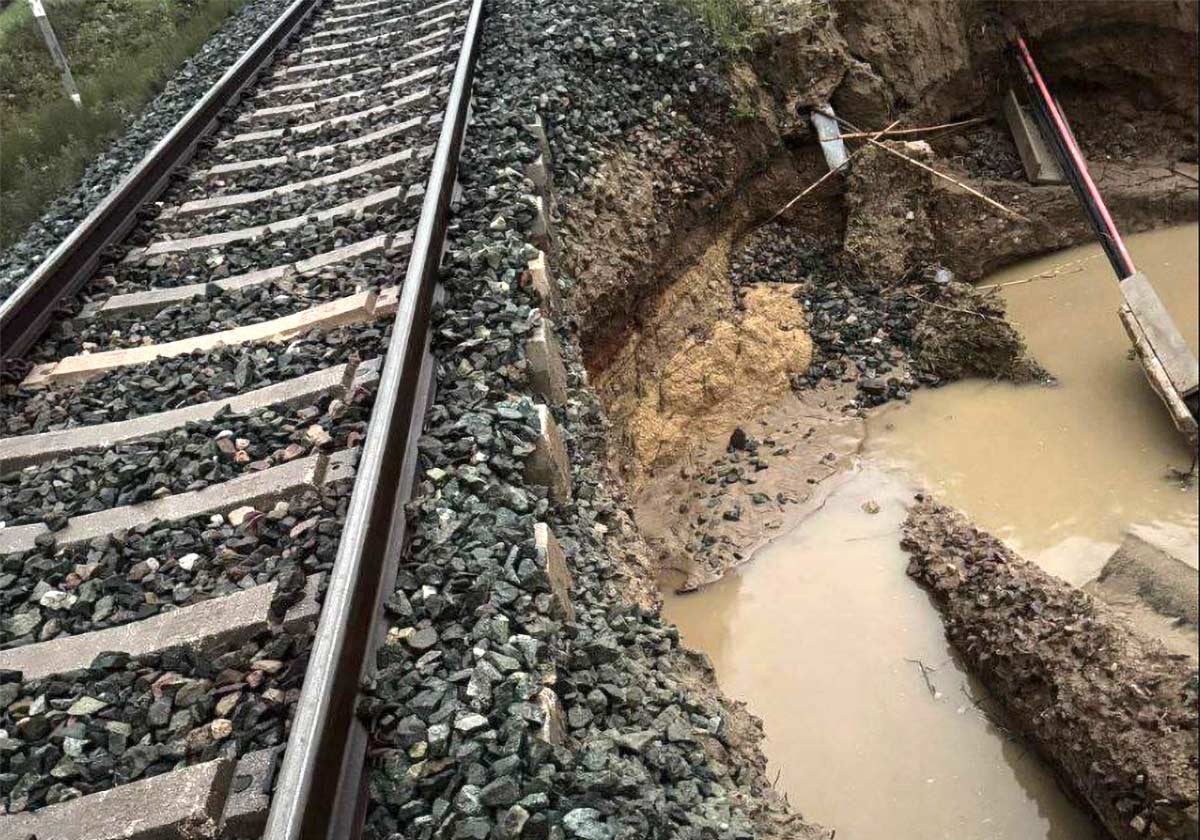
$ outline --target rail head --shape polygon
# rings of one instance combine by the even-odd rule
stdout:
[[[415,466],[415,438],[419,435],[425,404],[420,395],[429,331],[429,317],[448,224],[451,203],[468,117],[474,71],[479,51],[484,0],[473,0],[413,243],[394,326],[356,476],[356,480],[283,761],[278,774],[263,840],[345,840],[361,833],[363,812],[361,772],[367,744],[352,735],[358,685],[371,664],[374,628],[391,584],[381,572],[403,547],[404,507],[412,481],[404,474]]]
[[[189,159],[198,142],[210,131],[221,111],[236,98],[324,0],[293,0],[274,22],[208,90],[63,241],[58,244],[0,306],[0,359],[7,361],[23,355],[48,326],[56,309],[88,280],[96,268],[105,249],[119,242],[135,222],[138,212],[161,192],[173,172]]]

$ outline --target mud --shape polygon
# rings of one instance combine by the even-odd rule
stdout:
[[[860,447],[865,434],[865,422],[840,410],[849,398],[847,388],[832,386],[785,395],[771,410],[761,413],[756,421],[723,437],[702,436],[703,445],[692,448],[683,460],[650,476],[633,498],[638,525],[653,553],[665,585],[684,593],[709,585],[751,558],[763,545],[792,529],[818,508]]]
[[[960,514],[927,500],[915,506],[905,525],[904,548],[913,555],[909,573],[928,588],[945,619],[947,637],[975,672],[1002,701],[1011,717],[1071,788],[1086,799],[1115,839],[1197,837],[1197,678],[1193,662],[1131,632],[1094,599],[1018,557],[1001,542],[973,527]]]
[[[890,473],[854,471],[869,410],[888,401],[921,402],[932,386],[969,378],[1014,382],[1045,393],[1046,374],[1069,379],[1011,324],[1022,322],[1010,295],[989,295],[967,285],[1020,260],[1092,239],[1070,188],[1029,186],[1000,113],[1007,22],[1019,24],[1053,82],[1121,229],[1129,233],[1197,219],[1194,6],[1118,2],[1021,4],[836,0],[832,4],[772,3],[804,13],[781,15],[729,68],[727,98],[692,105],[693,130],[682,136],[638,135],[592,179],[564,222],[561,260],[572,291],[568,308],[592,381],[609,414],[608,459],[631,493],[632,513],[648,550],[636,559],[637,572],[694,595],[667,597],[666,612],[716,664],[715,673],[699,658],[697,681],[715,677],[764,716],[768,752],[792,801],[847,836],[941,837],[1091,839],[1093,810],[1117,836],[1194,837],[1195,799],[1180,770],[1195,770],[1195,683],[1179,682],[1184,661],[1129,631],[1112,609],[1030,567],[1007,602],[957,603],[937,562],[924,578],[950,623],[962,662],[944,644],[936,611],[904,575],[898,532],[907,488]],[[903,128],[982,115],[987,122],[893,146],[1010,208],[1001,213],[957,186],[874,148],[857,153],[847,176],[835,176],[776,219],[777,209],[827,172],[806,120],[808,109],[828,101],[861,128],[879,128],[900,116]],[[1150,632],[1165,618],[1116,585],[1114,575],[1105,597],[1125,598],[1120,618]],[[942,540],[923,519],[909,549],[957,558],[958,536]],[[981,445],[1001,453],[1004,425],[983,419],[974,426]],[[998,581],[1002,545],[988,543],[982,588]],[[1040,749],[1084,810],[1059,791],[1031,750]],[[1048,650],[1012,635],[1021,620],[1051,641]],[[1004,710],[967,672],[976,671],[1000,698],[1026,692]],[[1006,660],[998,665],[974,642],[989,632]],[[1070,711],[1046,699],[1060,678]],[[1151,780],[1139,792],[1133,763],[1144,760]],[[1141,57],[1150,42],[1162,50],[1161,69]],[[1028,415],[1010,422],[1032,437],[1039,424]],[[1086,706],[1086,687],[1101,692],[1096,707]],[[1115,654],[1112,674],[1095,661]],[[1004,555],[1009,572],[1023,561]],[[1086,721],[1086,710],[1112,717]]]

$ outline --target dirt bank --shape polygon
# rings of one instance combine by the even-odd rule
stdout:
[[[573,281],[571,312],[591,376],[612,422],[609,456],[636,496],[635,506],[664,567],[688,570],[688,586],[717,576],[759,542],[748,534],[757,520],[729,525],[704,475],[730,433],[790,404],[789,390],[848,385],[840,402],[824,405],[834,419],[911,393],[913,389],[971,376],[1027,381],[1045,376],[1004,319],[1003,306],[936,272],[942,266],[967,283],[1022,258],[1091,239],[1092,234],[1068,186],[1029,186],[1001,113],[1006,20],[1027,33],[1071,116],[1078,113],[1097,179],[1124,230],[1142,230],[1198,217],[1196,183],[1175,168],[1195,156],[1194,105],[1181,99],[1181,79],[1195,79],[1195,21],[1185,12],[1106,2],[1088,19],[1074,3],[1041,4],[1046,14],[1033,14],[1022,4],[898,3],[868,0],[827,9],[782,2],[751,50],[728,65],[725,87],[687,104],[688,131],[667,140],[647,131],[599,169],[564,220],[562,261]],[[806,119],[810,107],[829,100],[852,122],[875,129],[899,117],[903,128],[975,115],[988,122],[889,146],[993,198],[1012,211],[1001,212],[945,180],[877,148],[858,148],[847,175],[831,177],[776,219],[778,209],[829,171]],[[1165,52],[1163,73],[1149,81],[1135,61],[1112,53],[1135,38],[1152,38]],[[1126,121],[1091,122],[1096,109],[1139,116],[1140,143],[1127,142]],[[784,449],[802,449],[783,424],[777,443]],[[820,464],[796,476],[802,485],[825,474]]]
[[[945,620],[947,637],[1005,707],[1013,722],[1080,797],[1087,801],[1114,838],[1197,838],[1197,673],[1191,661],[1135,634],[1099,603],[1020,558],[994,538],[971,526],[960,514],[929,501],[919,501],[906,521],[903,547],[913,556],[908,572],[930,591]]]
[[[590,369],[601,369],[652,300],[723,236],[737,238],[827,171],[805,118],[812,105],[831,100],[841,114],[869,129],[899,118],[904,128],[973,115],[992,121],[962,132],[930,136],[928,163],[1008,205],[1032,221],[1023,223],[993,211],[948,183],[913,171],[904,162],[869,151],[853,170],[874,175],[818,188],[782,220],[824,241],[842,244],[848,219],[893,177],[905,184],[900,222],[887,209],[866,214],[846,244],[850,252],[874,224],[884,247],[864,251],[867,274],[895,280],[931,255],[969,281],[1024,257],[1091,238],[1068,187],[1030,187],[1023,179],[1014,145],[1000,116],[1000,99],[1008,87],[1004,72],[1004,24],[1010,20],[1028,35],[1092,162],[1117,220],[1131,232],[1197,217],[1195,181],[1171,170],[1180,161],[1195,161],[1196,5],[1125,2],[1019,4],[855,0],[827,9],[783,2],[800,10],[771,21],[751,53],[729,67],[727,90],[690,104],[691,130],[686,138],[663,141],[649,133],[632,139],[639,153],[617,155],[591,180],[589,194],[565,220],[564,264],[576,279],[574,306]],[[874,264],[889,246],[912,259],[885,259],[891,271]],[[1152,70],[1138,57],[1153,43],[1156,59]]]

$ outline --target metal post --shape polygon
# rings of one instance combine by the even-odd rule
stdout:
[[[31,9],[54,61],[61,71],[62,84],[68,96],[76,106],[82,108],[82,100],[74,80],[67,61],[40,0],[29,0]]]

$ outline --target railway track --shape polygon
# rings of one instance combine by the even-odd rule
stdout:
[[[358,834],[364,816],[367,734],[353,713],[358,688],[385,627],[379,608],[404,546],[403,504],[411,494],[416,446],[431,386],[428,322],[447,231],[478,46],[482,0],[296,0],[142,163],[0,307],[0,339],[7,375],[0,426],[0,838],[101,840],[111,837],[346,838]]]

